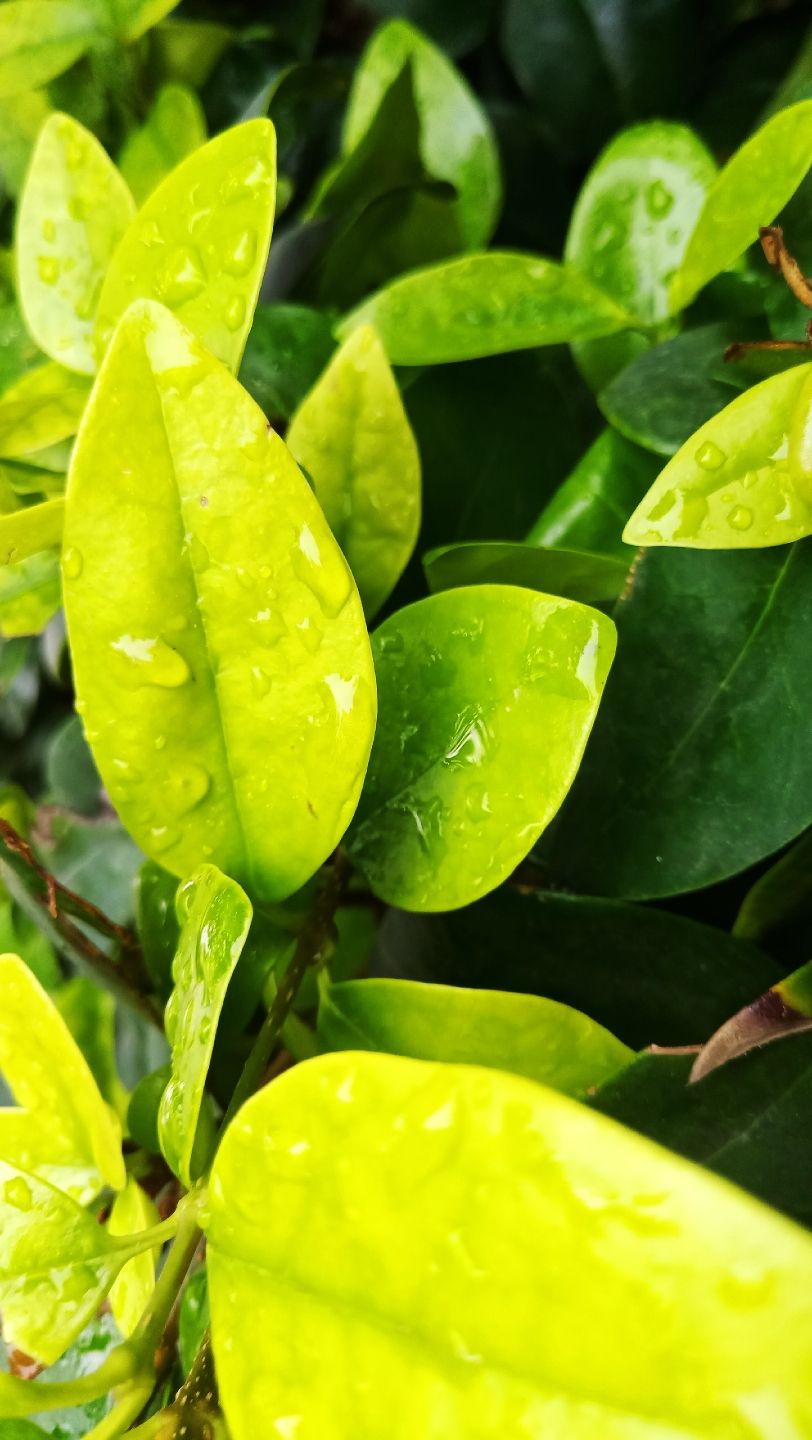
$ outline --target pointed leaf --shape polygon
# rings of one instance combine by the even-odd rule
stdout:
[[[8,0],[0,8],[0,96],[10,96],[42,85],[71,66],[90,46],[100,31],[95,8],[88,4],[70,3],[66,0]]]
[[[177,6],[179,0],[102,0],[108,11],[111,24],[120,40],[131,42],[138,39],[149,29],[156,25]]]
[[[761,943],[773,938],[779,941],[782,928],[793,921],[807,921],[812,918],[812,830],[804,835],[754,882],[742,902],[733,927],[735,935]]]
[[[348,840],[349,851],[376,894],[391,903],[413,910],[449,909],[469,903],[501,883],[527,853],[560,806],[577,771],[614,652],[614,627],[604,615],[580,605],[510,586],[485,585],[452,590],[424,599],[391,616],[376,632],[373,643],[380,696],[380,715],[367,780]]]
[[[773,987],[722,1025],[704,1046],[693,1066],[690,1078],[692,1082],[697,1082],[732,1059],[746,1054],[756,1047],[812,1028],[812,962],[809,962]]]
[[[173,1169],[188,1187],[194,1179],[193,1153],[208,1070],[226,990],[246,940],[253,913],[251,904],[240,886],[209,864],[196,873],[178,892],[177,906],[182,928],[173,965],[175,987],[167,1005],[166,1026],[172,1049],[172,1074],[160,1102],[158,1128],[162,1151]]]
[[[528,544],[535,546],[554,546],[633,559],[633,549],[623,543],[622,534],[628,516],[656,475],[660,465],[654,458],[608,426],[587,450],[547,503],[528,534]]]
[[[491,252],[448,261],[399,278],[358,307],[338,327],[344,338],[360,325],[371,324],[376,328],[391,362],[396,365],[439,364],[614,333],[634,323],[630,316],[579,274],[542,257],[502,252]]]
[[[624,585],[629,566],[626,559],[574,550],[504,542],[469,542],[434,549],[422,558],[429,589],[434,593],[467,585],[488,583],[511,584],[587,603],[596,603],[616,598]]]
[[[93,343],[94,318],[101,285],[115,250],[135,213],[133,198],[118,171],[95,137],[72,117],[55,112],[41,129],[21,196],[17,224],[16,246],[20,303],[29,331],[43,350],[61,364],[84,374],[93,374],[97,366]]]
[[[804,455],[805,435],[812,406],[812,366],[804,365],[773,376],[741,394],[693,434],[661,473],[631,517],[623,534],[627,543],[639,545],[673,544],[708,549],[737,549],[779,545],[812,534],[812,463]]]
[[[195,92],[177,83],[168,83],[159,91],[143,125],[129,136],[119,158],[120,170],[139,206],[174,167],[207,141],[205,116]]]
[[[670,290],[671,311],[683,309],[710,279],[733,264],[758,237],[759,228],[771,222],[789,200],[812,164],[812,99],[788,107],[771,117],[737,150],[712,185]]]
[[[295,1067],[250,1100],[224,1138],[211,1177],[208,1260],[215,1358],[226,1419],[234,1440],[251,1440],[260,1432],[359,1440],[387,1434],[394,1413],[404,1434],[566,1436],[568,1440],[650,1440],[667,1434],[685,1440],[748,1434],[766,1440],[781,1432],[801,1437],[812,1425],[812,1341],[806,1321],[812,1273],[812,1240],[804,1231],[733,1188],[553,1090],[494,1071],[358,1054],[323,1057]]]
[[[153,1251],[146,1250],[126,1263],[110,1289],[109,1302],[119,1330],[126,1340],[130,1337],[143,1313],[155,1287],[155,1263],[158,1247]],[[158,1224],[159,1216],[155,1204],[131,1176],[125,1187],[116,1198],[110,1213],[108,1232],[112,1237],[134,1235]]]
[[[75,435],[90,392],[90,382],[58,364],[49,362],[29,372],[10,386],[0,397],[0,456],[6,458],[25,457]]]
[[[61,540],[64,518],[64,499],[58,498],[32,506],[19,509],[8,514],[0,515],[0,566],[7,566],[52,546],[58,546]]]
[[[75,449],[68,489],[64,555],[65,601],[77,690],[96,763],[124,822],[142,849],[174,873],[185,876],[208,858],[263,898],[280,899],[299,888],[334,849],[353,814],[366,766],[375,718],[374,671],[358,593],[312,493],[287,450],[239,385],[162,306],[136,306],[123,321],[98,379]]]
[[[390,365],[374,330],[364,325],[350,335],[294,415],[286,437],[290,451],[312,481],[315,494],[354,575],[368,616],[379,610],[402,573],[413,551],[420,525],[420,462],[415,442]]]
[[[316,382],[336,348],[331,317],[323,312],[300,305],[269,303],[257,307],[239,374],[240,381],[270,419],[288,419]]]
[[[106,349],[116,324],[133,301],[144,298],[160,301],[180,318],[215,356],[235,372],[239,367],[266,263],[273,219],[275,188],[275,132],[270,120],[256,119],[226,131],[186,157],[151,193],[116,251],[103,284],[96,319],[96,344],[100,355]]]
[[[602,1083],[632,1061],[634,1052],[582,1012],[538,996],[374,978],[326,985],[319,1004],[318,1035],[327,1050],[376,1050],[420,1059],[483,1066],[524,1076],[569,1095],[580,1095],[590,1086]]]
[[[18,955],[0,956],[0,1068],[20,1107],[0,1109],[0,1156],[42,1177],[85,1204],[106,1185],[120,1190],[125,1180],[118,1121],[101,1096],[90,1069],[53,1002]],[[36,1047],[31,1044],[32,1033],[37,1037]]]

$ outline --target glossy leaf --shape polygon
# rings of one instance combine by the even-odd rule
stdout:
[[[158,1128],[162,1151],[187,1188],[197,1176],[193,1172],[193,1153],[208,1069],[226,990],[244,945],[252,919],[252,905],[239,885],[210,865],[205,866],[180,888],[176,904],[182,926],[173,966],[174,989],[167,1006],[166,1029],[172,1048],[172,1073],[160,1103]]]
[[[627,313],[580,275],[542,257],[502,252],[492,252],[452,260],[399,278],[365,302],[343,321],[338,332],[345,337],[360,325],[372,324],[379,334],[391,362],[399,366],[445,363],[613,333],[633,323]]]
[[[91,6],[62,0],[8,0],[0,10],[0,96],[10,96],[42,85],[71,66],[93,42],[98,33],[99,27],[95,11]]]
[[[208,1282],[206,1266],[202,1264],[192,1272],[182,1294],[179,1315],[179,1328],[178,1347],[181,1364],[184,1374],[188,1374],[211,1322],[208,1295]]]
[[[774,376],[740,395],[697,431],[663,470],[630,519],[623,536],[629,543],[690,545],[705,549],[733,549],[780,545],[812,533],[812,455],[807,455],[806,434],[812,409],[812,366],[805,365]]]
[[[205,117],[195,92],[183,85],[170,82],[159,91],[143,125],[129,136],[119,158],[119,169],[139,206],[174,167],[207,141]]]
[[[108,1393],[111,1388],[128,1383],[137,1367],[137,1350],[122,1345],[112,1317],[103,1313],[92,1318],[74,1342],[61,1357],[34,1381],[0,1372],[0,1414],[12,1417],[35,1415],[40,1424],[36,1429],[36,1435],[55,1434],[58,1440],[77,1440],[88,1433],[88,1426],[104,1419],[108,1409]],[[28,1432],[20,1429],[19,1436],[7,1420],[0,1427],[0,1435],[7,1440],[4,1424],[10,1427],[9,1440],[29,1440]]]
[[[178,879],[155,862],[147,861],[140,870],[137,885],[136,915],[139,940],[150,977],[159,994],[166,996],[172,986],[171,968],[180,933],[175,908],[175,899],[178,887]]]
[[[624,559],[573,550],[503,542],[468,542],[432,550],[422,558],[429,589],[434,593],[467,585],[493,583],[515,585],[586,603],[597,603],[616,598],[624,586],[629,563]]]
[[[501,194],[498,154],[488,118],[460,73],[428,39],[404,20],[393,20],[377,29],[361,58],[355,77],[345,120],[342,145],[345,154],[353,151],[361,142],[387,92],[406,65],[410,64],[420,125],[420,149],[427,173],[454,186],[459,225],[469,248],[487,243],[496,221]]]
[[[125,1339],[131,1337],[155,1287],[155,1266],[156,1252],[147,1250],[130,1260],[119,1273],[110,1291],[109,1302],[118,1327]],[[131,1176],[125,1187],[117,1197],[111,1210],[108,1227],[111,1236],[129,1236],[157,1225],[159,1218],[155,1204]]]
[[[390,977],[539,995],[585,1012],[635,1050],[649,1045],[678,1046],[703,1042],[734,1010],[781,977],[775,962],[755,947],[716,928],[650,907],[544,890],[527,894],[507,885],[473,906],[444,914],[424,916],[390,911],[381,928],[375,973]]]
[[[96,342],[99,353],[104,352],[116,324],[132,302],[139,299],[157,300],[170,309],[202,341],[210,352],[234,371],[238,369],[256,302],[270,244],[275,194],[275,138],[272,124],[259,118],[230,129],[187,156],[151,193],[117,250],[103,282],[96,321]]]
[[[0,957],[0,990],[4,999],[0,1015],[0,1068],[20,1107],[0,1110],[0,1154],[4,1159],[47,1180],[84,1204],[107,1185],[120,1190],[125,1180],[119,1129],[115,1116],[102,1099],[90,1069],[55,1006],[23,961],[13,954]],[[37,1035],[37,1047],[31,1047],[31,1033]]]
[[[7,566],[60,543],[64,518],[64,501],[60,498],[0,515],[0,566]]]
[[[95,137],[72,117],[57,113],[50,116],[40,133],[20,200],[16,241],[19,300],[30,332],[44,352],[62,365],[85,374],[93,374],[97,366],[93,343],[94,317],[101,287],[114,253],[133,216],[135,205],[125,182]]]
[[[380,700],[380,714],[367,780],[348,840],[349,852],[377,896],[408,909],[439,910],[466,904],[497,886],[526,854],[559,807],[577,771],[614,652],[614,626],[598,611],[510,586],[478,586],[443,592],[397,612],[377,630],[373,641]],[[516,754],[523,755],[521,776],[516,772]]]
[[[670,300],[672,312],[684,308],[702,287],[717,274],[730,267],[758,237],[759,228],[771,222],[791,197],[812,164],[812,101],[802,101],[775,114],[737,150],[712,185],[671,287]]]
[[[75,435],[90,392],[90,382],[60,365],[49,362],[25,374],[0,396],[0,458],[25,457]]]
[[[143,850],[175,874],[185,875],[208,858],[263,898],[280,899],[296,890],[334,849],[354,811],[371,743],[375,711],[374,673],[361,607],[351,576],[311,492],[285,447],[239,384],[160,306],[136,307],[122,324],[96,385],[75,450],[68,492],[63,565],[66,609],[78,695],[94,757],[121,817]]]
[[[375,978],[326,985],[319,1004],[318,1035],[328,1050],[376,1050],[421,1059],[483,1066],[525,1076],[566,1094],[581,1095],[589,1086],[602,1083],[631,1061],[634,1052],[578,1010],[535,996]]]
[[[801,719],[812,702],[812,675],[807,664],[805,615],[812,612],[812,545],[807,541],[787,547],[716,554],[677,549],[643,551],[633,581],[613,612],[619,631],[618,656],[588,754],[547,850],[557,881],[585,892],[647,899],[701,888],[743,870],[790,841],[812,822],[812,754],[805,742]]]
[[[288,419],[313,386],[335,350],[331,318],[322,312],[305,306],[272,303],[258,305],[239,373],[240,381],[269,418]]]
[[[608,427],[587,450],[544,507],[528,534],[528,545],[542,547],[561,547],[632,560],[632,548],[623,543],[622,533],[629,514],[655,478],[659,465],[650,455]]]
[[[40,634],[62,603],[58,552],[49,550],[34,555],[15,564],[0,568],[0,636],[10,637]]]
[[[375,614],[390,593],[412,554],[420,524],[420,463],[415,440],[404,411],[397,385],[376,332],[366,325],[351,333],[292,419],[286,438],[292,455],[312,481],[315,494],[354,575],[367,615]]]
[[[733,934],[762,943],[792,921],[812,919],[812,832],[807,832],[761,876],[757,879],[744,897],[733,927]]]
[[[768,1440],[777,1412],[789,1433],[802,1434],[810,1422],[808,1291],[812,1278],[812,1242],[802,1230],[694,1167],[554,1091],[493,1071],[358,1054],[324,1057],[296,1067],[252,1099],[224,1139],[213,1170],[208,1231],[213,1338],[221,1395],[233,1440],[294,1420],[302,1437],[364,1440],[384,1434],[394,1412],[409,1432],[449,1436],[559,1432],[570,1440],[678,1434],[688,1440],[738,1430]],[[781,1345],[763,1340],[780,1325]],[[393,1229],[410,1243],[392,1245]],[[294,1243],[305,1226],[309,1244]]]

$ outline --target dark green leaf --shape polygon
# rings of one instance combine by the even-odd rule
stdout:
[[[327,364],[336,347],[331,318],[322,312],[302,305],[260,304],[257,309],[240,370],[240,381],[267,416],[273,419],[288,419]]]
[[[742,903],[734,925],[734,933],[744,938],[761,942],[794,921],[812,921],[812,831],[809,831],[757,880],[747,893]]]
[[[545,506],[527,537],[530,545],[566,547],[631,559],[635,549],[622,541],[622,533],[629,516],[654,480],[659,468],[659,461],[608,426],[588,449]]]
[[[101,788],[101,781],[84,735],[80,718],[72,715],[53,734],[46,753],[46,778],[51,798],[55,804],[92,816],[98,808]]]
[[[431,550],[423,559],[428,585],[433,593],[466,585],[492,583],[511,584],[587,603],[596,603],[616,598],[623,588],[629,563],[621,558],[565,549],[543,548],[535,545],[498,542],[469,542]]]

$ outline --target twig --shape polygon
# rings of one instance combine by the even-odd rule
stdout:
[[[764,254],[770,266],[781,274],[792,294],[808,309],[812,309],[812,282],[804,275],[798,262],[786,247],[782,227],[772,225],[760,228],[759,235]],[[724,355],[725,362],[735,362],[751,351],[795,352],[812,350],[812,319],[805,325],[805,340],[780,339],[734,342],[726,348]]]

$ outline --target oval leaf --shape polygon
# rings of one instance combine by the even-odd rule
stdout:
[[[364,323],[375,326],[391,362],[397,366],[445,363],[613,333],[634,323],[631,318],[583,277],[554,262],[535,256],[493,251],[449,261],[399,278],[362,304],[343,321],[338,330],[343,337]]]
[[[75,435],[90,392],[90,382],[58,364],[49,362],[28,373],[9,387],[0,398],[0,455],[4,458],[25,457]]]
[[[91,375],[97,368],[93,342],[94,317],[101,286],[115,250],[134,214],[135,206],[125,182],[95,137],[73,118],[57,112],[49,117],[40,133],[20,200],[16,239],[19,298],[27,326],[42,350],[65,367]]]
[[[114,1282],[109,1294],[109,1301],[117,1326],[125,1339],[131,1336],[146,1307],[155,1286],[155,1264],[158,1247],[151,1251],[147,1250],[127,1262]],[[148,1229],[158,1223],[159,1215],[154,1203],[131,1176],[125,1187],[116,1198],[110,1213],[108,1232],[111,1236],[129,1236]]]
[[[380,715],[368,777],[348,841],[350,853],[379,897],[407,909],[438,910],[464,905],[497,886],[525,856],[558,809],[578,769],[614,651],[614,626],[604,615],[571,602],[508,586],[480,586],[454,590],[422,600],[389,618],[376,633],[373,644],[380,695]]]
[[[104,352],[117,322],[132,302],[142,298],[160,301],[182,320],[216,357],[234,371],[238,369],[254,310],[270,244],[275,198],[275,132],[270,120],[256,119],[228,130],[189,155],[151,194],[117,250],[106,276],[99,301],[96,338],[99,354]]]
[[[782,110],[767,121],[737,150],[711,187],[670,290],[671,311],[683,309],[709,280],[732,265],[758,237],[759,228],[771,222],[791,197],[812,164],[812,100],[806,100]]]
[[[578,1010],[532,995],[373,978],[327,985],[318,1008],[318,1034],[327,1050],[378,1050],[419,1059],[484,1066],[523,1076],[575,1096],[613,1076],[633,1059],[634,1052]]]
[[[158,1127],[161,1148],[168,1162],[188,1188],[197,1176],[193,1171],[193,1154],[208,1070],[226,990],[248,934],[253,912],[251,904],[241,887],[212,866],[205,866],[178,891],[177,912],[183,923],[173,964],[174,989],[167,1006],[166,1029],[172,1048],[172,1074],[160,1101]]]
[[[119,158],[120,171],[140,206],[161,181],[187,156],[204,144],[207,138],[205,116],[195,92],[177,83],[169,83],[161,88],[143,125],[129,136]]]
[[[741,394],[694,434],[663,470],[630,519],[623,534],[625,542],[637,545],[671,544],[710,549],[734,549],[781,545],[812,533],[812,482],[804,478],[802,446],[812,406],[812,366],[805,365],[777,374]]]
[[[507,542],[466,542],[431,550],[422,560],[430,590],[434,593],[473,584],[497,583],[520,586],[586,603],[595,603],[616,598],[622,590],[628,570],[628,561],[614,556]]]
[[[404,1434],[566,1436],[568,1440],[625,1440],[629,1437],[775,1436],[775,1417],[788,1435],[804,1435],[812,1424],[808,1295],[812,1279],[812,1243],[807,1233],[733,1188],[571,1100],[520,1078],[484,1070],[360,1054],[325,1057],[299,1065],[254,1097],[226,1135],[213,1169],[208,1228],[212,1330],[220,1391],[233,1440],[273,1433],[337,1440],[389,1434],[394,1413]]]
[[[60,544],[64,520],[64,499],[57,498],[35,505],[19,509],[7,514],[0,515],[0,566],[6,566],[31,556],[43,550]]]
[[[70,67],[89,47],[98,33],[99,27],[95,10],[88,5],[67,3],[67,0],[9,0],[0,7],[0,96],[16,95],[43,84]]]
[[[544,508],[528,534],[528,543],[533,546],[561,547],[633,559],[632,548],[623,543],[622,534],[628,515],[652,482],[659,467],[655,459],[608,426],[587,450]]]
[[[40,552],[12,565],[0,567],[0,635],[7,638],[40,634],[59,608],[61,601],[59,558],[57,551],[48,550]]]
[[[364,325],[350,335],[295,414],[286,437],[290,451],[312,481],[315,494],[351,568],[368,616],[376,612],[393,589],[414,550],[420,523],[420,463],[416,445],[387,357],[373,329]]]
[[[359,596],[315,499],[281,440],[242,388],[166,310],[142,303],[124,319],[98,379],[75,449],[68,489],[64,556],[65,600],[76,684],[94,756],[115,804],[140,847],[175,874],[187,875],[208,858],[263,898],[281,899],[299,887],[334,849],[354,811],[369,753],[375,717],[374,671]]]

